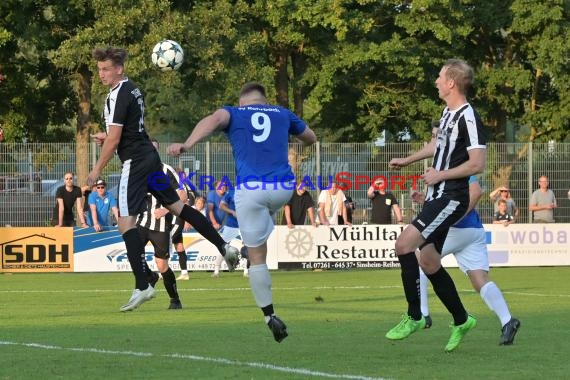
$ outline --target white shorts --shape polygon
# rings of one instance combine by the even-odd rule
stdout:
[[[232,227],[224,226],[219,230],[219,232],[224,241],[229,242],[230,242],[235,239],[240,235],[240,229],[236,227]]]
[[[489,264],[485,232],[484,228],[459,228],[451,227],[447,235],[442,251],[442,257],[450,254],[454,254],[456,260],[461,270],[465,273],[470,270],[480,270],[489,271]]]
[[[277,183],[275,187],[271,184],[256,182],[248,182],[246,187],[243,184],[235,190],[235,200],[238,223],[244,245],[251,247],[258,247],[264,244],[268,239],[274,228],[275,223],[274,218],[276,211],[289,201],[292,196],[295,187],[295,183],[285,184]]]

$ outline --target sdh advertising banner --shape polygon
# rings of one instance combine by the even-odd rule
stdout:
[[[56,228],[52,227],[1,227],[0,232],[0,238],[1,272],[9,272],[13,273],[24,272],[74,272],[73,228],[69,227]]]

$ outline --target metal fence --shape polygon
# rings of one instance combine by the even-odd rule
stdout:
[[[373,144],[357,143],[322,143],[306,148],[291,143],[289,158],[296,175],[300,178],[307,177],[316,188],[310,192],[316,202],[320,185],[325,185],[329,176],[339,180],[341,186],[351,187],[346,192],[356,203],[354,223],[369,222],[370,206],[366,193],[372,177],[379,175],[385,176],[392,191],[399,201],[404,213],[406,222],[410,221],[416,211],[410,199],[410,189],[414,186],[415,180],[429,164],[429,160],[416,163],[399,171],[388,171],[388,162],[395,157],[403,157],[420,148],[422,143],[396,143],[378,147]],[[44,226],[49,225],[55,200],[56,189],[63,184],[63,176],[66,171],[77,172],[76,144],[10,144],[2,143],[0,149],[0,225],[23,226]],[[499,144],[488,144],[487,169],[480,179],[485,193],[478,207],[485,223],[491,223],[493,214],[493,203],[488,196],[489,192],[500,185],[508,185],[512,195],[520,210],[518,222],[530,222],[531,216],[528,210],[529,197],[537,187],[538,176],[545,174],[550,178],[550,187],[555,193],[558,203],[555,216],[557,222],[570,223],[570,201],[567,196],[570,185],[570,144],[558,143],[537,144],[527,143]],[[205,142],[200,144],[191,152],[175,158],[165,155],[166,143],[160,146],[161,156],[166,163],[193,173],[192,182],[205,193],[210,188],[205,184],[211,179],[224,179],[236,184],[230,144]],[[111,191],[116,191],[119,179],[120,163],[116,157],[109,162],[103,174]],[[96,160],[100,148],[91,143],[87,148],[86,158],[90,169]],[[74,181],[81,186],[83,177]]]

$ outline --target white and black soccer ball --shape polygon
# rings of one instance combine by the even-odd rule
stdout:
[[[177,70],[182,64],[184,60],[184,53],[182,47],[176,41],[170,40],[162,40],[153,47],[152,54],[152,60],[153,64],[157,66],[160,70],[165,71]]]

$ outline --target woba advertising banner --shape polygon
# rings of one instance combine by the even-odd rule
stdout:
[[[74,235],[75,259],[75,272],[103,272],[126,271],[131,270],[123,240],[116,228],[111,228],[97,233],[91,228],[76,229]],[[217,249],[199,234],[195,232],[184,232],[183,241],[187,257],[188,271],[213,271],[217,254]],[[145,248],[147,263],[152,270],[157,270],[154,260],[154,247],[149,243]],[[174,270],[179,270],[179,262],[178,255],[175,250],[171,250],[170,267]],[[277,258],[274,250],[274,254],[268,254],[268,264],[271,269],[277,269]],[[239,250],[243,244],[239,238],[230,243]],[[243,269],[247,261],[242,259],[236,270]],[[222,261],[221,270],[227,270],[226,264]]]
[[[45,227],[8,227],[6,228],[0,228],[0,238],[1,272],[10,272],[14,273],[23,272],[74,272],[74,260],[73,229],[65,227],[61,228]]]
[[[512,224],[507,227],[496,225],[485,225],[490,262],[492,266],[570,266],[570,246],[569,242],[570,224]]]

